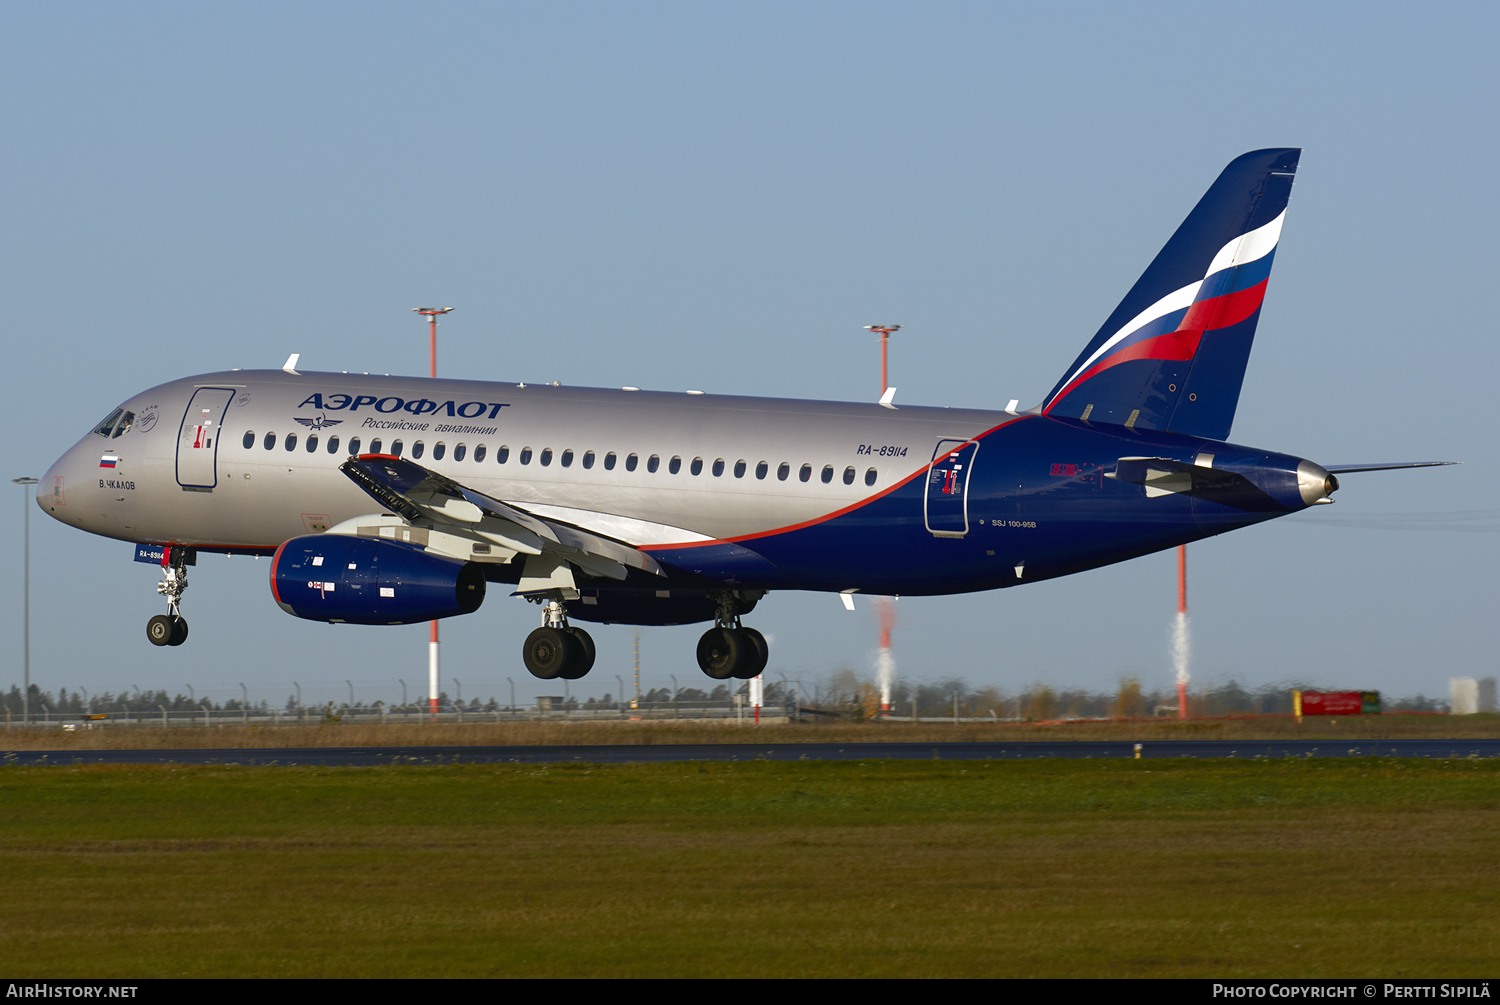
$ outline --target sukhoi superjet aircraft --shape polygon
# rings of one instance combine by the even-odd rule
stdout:
[[[147,622],[151,643],[178,646],[188,635],[179,604],[198,551],[269,555],[271,596],[289,614],[310,620],[363,625],[403,624],[474,613],[497,587],[541,605],[541,624],[523,643],[524,662],[538,678],[581,678],[593,665],[594,643],[576,621],[654,625],[712,622],[698,645],[698,662],[710,678],[753,677],[767,665],[767,640],[742,622],[768,590],[927,595],[1009,588],[1111,564],[1331,502],[1341,473],[1411,465],[1332,465],[1227,442],[1301,151],[1267,148],[1232,161],[1038,407],[1000,411],[800,400],[310,372],[233,370],[175,380],[129,397],[56,462],[38,486],[37,503],[52,517],[90,532],[136,543],[136,559],[161,565],[168,612]]]

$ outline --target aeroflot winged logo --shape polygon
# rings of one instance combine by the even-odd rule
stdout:
[[[328,420],[325,413],[320,412],[318,416],[312,419],[301,417],[294,417],[295,421],[313,430],[317,430],[341,424],[343,420]]]

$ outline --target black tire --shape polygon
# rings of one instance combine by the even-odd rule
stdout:
[[[185,642],[188,636],[188,625],[185,619],[179,616],[171,618],[172,624],[172,633],[167,643],[170,646],[179,646]]]
[[[573,648],[573,657],[568,667],[558,676],[570,680],[581,679],[593,668],[596,655],[595,645],[590,635],[581,628],[568,627],[567,631],[570,635]]]
[[[724,680],[734,676],[734,670],[744,662],[745,645],[738,633],[729,629],[714,627],[705,632],[697,645],[697,657],[700,667],[706,675],[713,679]]]
[[[146,628],[146,634],[149,642],[156,646],[164,646],[169,645],[174,633],[172,619],[166,615],[158,615],[149,619]]]
[[[550,680],[559,677],[572,661],[574,648],[571,637],[562,630],[549,627],[535,629],[526,639],[523,650],[523,660],[528,671],[539,679]]]
[[[734,675],[740,679],[751,679],[761,674],[767,665],[769,657],[769,646],[764,636],[754,628],[742,627],[739,631],[745,646],[745,667]]]

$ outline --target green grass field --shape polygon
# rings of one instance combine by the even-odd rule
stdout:
[[[893,976],[1493,977],[1500,920],[1500,762],[1384,759],[715,763],[597,766],[448,765],[370,768],[57,766],[1,768],[0,966],[26,977],[334,976]]]

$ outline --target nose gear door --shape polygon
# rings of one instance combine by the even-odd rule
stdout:
[[[968,533],[967,498],[969,481],[979,444],[975,441],[946,439],[939,441],[928,470],[924,500],[924,515],[927,529],[936,537],[962,538]]]
[[[199,388],[189,402],[180,427],[176,455],[176,477],[178,484],[184,488],[210,490],[217,486],[216,458],[224,412],[237,391],[227,388]]]

